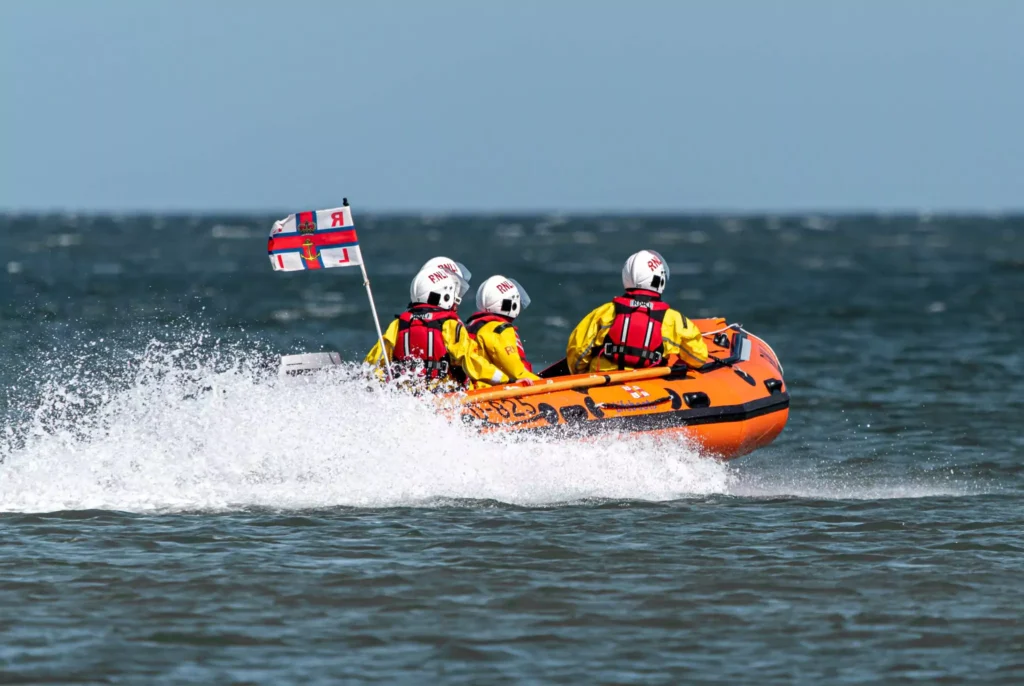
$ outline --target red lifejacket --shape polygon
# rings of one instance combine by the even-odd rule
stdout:
[[[483,326],[489,322],[501,322],[495,329],[495,333],[499,334],[508,328],[512,328],[515,333],[518,354],[526,370],[532,373],[533,371],[532,364],[528,361],[517,330],[513,324],[511,319],[505,316],[485,311],[474,313],[467,321],[465,326],[471,337],[475,340],[478,332]]]
[[[653,367],[661,363],[663,351],[662,327],[666,311],[670,309],[669,305],[661,301],[657,292],[640,289],[626,290],[625,295],[613,299],[615,317],[609,329],[601,355],[616,364],[619,369]]]
[[[432,380],[453,375],[450,358],[442,331],[445,321],[458,319],[457,313],[434,306],[417,304],[412,306],[405,312],[397,316],[399,322],[398,331],[392,356],[394,362],[411,366],[415,363],[423,363],[419,373]]]

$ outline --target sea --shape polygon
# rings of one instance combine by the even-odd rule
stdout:
[[[722,463],[681,440],[632,436],[482,437],[421,399],[366,383],[358,364],[377,336],[359,269],[272,272],[265,244],[275,214],[0,214],[0,683],[121,684],[426,684],[735,684],[1024,683],[1024,217],[1011,215],[477,215],[360,213],[354,217],[382,324],[406,307],[411,276],[428,258],[447,255],[472,269],[474,285],[496,272],[521,281],[533,302],[517,321],[527,353],[537,367],[560,359],[574,323],[621,290],[620,266],[637,249],[657,249],[672,268],[665,298],[688,317],[722,316],[768,341],[782,361],[791,401],[789,424],[773,445],[735,461]],[[275,375],[279,355],[336,350],[347,363],[330,373],[289,384]],[[472,290],[459,312],[472,313]]]

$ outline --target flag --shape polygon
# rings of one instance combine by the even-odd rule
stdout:
[[[361,264],[362,260],[350,207],[346,206],[338,208],[297,213],[275,222],[271,229],[268,245],[268,252],[273,269],[281,271],[357,266]]]

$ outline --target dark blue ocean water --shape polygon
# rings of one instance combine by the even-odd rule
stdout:
[[[557,360],[576,319],[619,290],[621,261],[640,247],[660,250],[673,267],[667,298],[690,317],[722,315],[766,339],[781,356],[792,399],[790,424],[773,446],[725,466],[679,443],[622,437],[590,442],[488,439],[451,424],[415,399],[368,390],[344,372],[304,384],[280,384],[272,371],[277,354],[324,349],[358,360],[374,341],[373,327],[357,271],[273,274],[264,251],[270,216],[0,216],[0,683],[336,683],[340,681],[479,683],[1020,683],[1024,678],[1024,430],[1024,217],[840,216],[758,217],[368,216],[355,215],[379,309],[386,320],[405,306],[411,274],[428,258],[442,253],[468,264],[477,282],[497,271],[522,281],[535,301],[519,322],[526,349],[537,364]]]

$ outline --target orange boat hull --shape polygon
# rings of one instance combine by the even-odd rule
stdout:
[[[701,369],[654,379],[615,382],[616,372],[609,373],[610,382],[599,386],[547,392],[521,397],[473,402],[473,395],[484,395],[494,389],[467,391],[462,410],[462,419],[486,432],[562,433],[571,436],[589,436],[604,432],[684,436],[708,455],[731,460],[768,445],[782,432],[788,418],[789,398],[778,359],[766,343],[736,326],[727,328],[724,319],[694,320],[704,334],[713,361]],[[591,375],[557,376],[557,381],[584,379]]]

